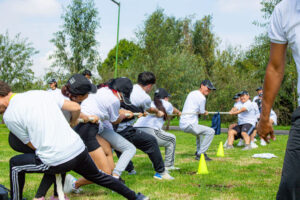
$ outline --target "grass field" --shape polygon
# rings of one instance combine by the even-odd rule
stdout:
[[[226,133],[215,137],[207,153],[214,160],[206,163],[210,174],[206,175],[197,175],[198,162],[194,160],[195,144],[195,137],[191,135],[178,131],[170,131],[177,136],[176,161],[176,166],[182,168],[178,171],[175,171],[170,174],[176,178],[172,181],[158,181],[153,178],[154,172],[151,164],[147,156],[139,150],[133,160],[137,171],[137,175],[128,175],[125,171],[122,176],[130,188],[138,192],[141,192],[149,196],[153,200],[176,200],[188,200],[192,199],[197,200],[206,199],[219,200],[242,200],[251,199],[260,200],[275,199],[280,179],[281,171],[287,139],[287,136],[277,136],[277,140],[265,147],[260,147],[250,151],[243,151],[239,148],[225,151],[225,158],[216,158],[216,154],[219,143],[226,140]],[[16,154],[8,145],[8,131],[2,124],[0,127],[0,144],[1,148],[0,161],[0,184],[3,184],[9,188],[9,173],[8,162],[11,157]],[[96,185],[85,186],[82,194],[73,194],[68,196],[72,199],[79,200],[91,199],[104,200],[124,199],[119,195]],[[28,199],[33,198],[41,179],[41,174],[26,174],[26,184],[24,190],[24,197]],[[264,159],[250,158],[254,153],[272,153],[279,157],[270,159]],[[47,195],[50,196],[53,190],[51,187]],[[71,173],[77,177],[79,177],[76,173]]]

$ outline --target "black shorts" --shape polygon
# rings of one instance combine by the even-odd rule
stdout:
[[[100,147],[100,145],[97,140],[96,137],[97,134],[99,129],[98,124],[92,123],[79,123],[74,129],[80,136],[88,150],[88,152],[94,151]]]
[[[237,133],[237,136],[235,136],[235,139],[241,138],[241,134],[242,132],[246,132],[249,135],[251,135],[255,129],[255,126],[252,125],[247,123],[247,124],[238,125],[234,127],[233,126],[233,131],[234,129]]]

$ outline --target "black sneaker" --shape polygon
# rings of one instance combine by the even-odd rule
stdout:
[[[208,157],[206,153],[204,153],[205,160],[207,161],[211,161],[212,159]]]
[[[144,195],[140,193],[139,192],[136,196],[136,200],[150,200],[150,198],[145,196],[146,195]]]
[[[197,155],[194,157],[196,158],[194,159],[199,161],[200,160],[200,156],[198,155]]]

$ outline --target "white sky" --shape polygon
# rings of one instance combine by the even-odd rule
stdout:
[[[255,37],[264,30],[253,25],[252,22],[261,19],[260,4],[260,0],[161,0],[121,0],[120,29],[120,39],[124,38],[131,40],[135,40],[135,33],[149,15],[158,8],[163,8],[166,15],[178,18],[183,18],[187,16],[194,16],[194,19],[201,19],[204,15],[213,14],[213,31],[222,41],[221,48],[230,45],[236,46],[239,45],[243,48],[247,48],[253,42]],[[49,54],[54,50],[54,46],[49,42],[53,37],[53,33],[58,31],[63,22],[60,17],[63,11],[63,7],[67,6],[72,0],[0,0],[0,34],[4,34],[7,30],[11,38],[18,33],[21,33],[21,38],[26,38],[32,43],[34,48],[40,52],[34,58],[34,66],[32,67],[36,77],[42,77],[45,73],[45,68],[49,67],[50,63],[48,59]],[[110,49],[114,47],[116,43],[117,21],[117,7],[111,0],[95,0],[96,6],[99,11],[100,22],[101,28],[98,30],[97,39],[100,44],[99,50],[102,60],[105,59]]]

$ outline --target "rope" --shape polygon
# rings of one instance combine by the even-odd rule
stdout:
[[[58,194],[59,200],[65,200],[64,194],[62,186],[62,179],[61,174],[57,174],[55,175],[56,177],[57,190]]]

